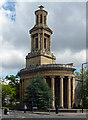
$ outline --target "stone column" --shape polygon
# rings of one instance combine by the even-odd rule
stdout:
[[[22,106],[20,107],[23,107],[23,79],[22,81],[22,85],[21,90],[22,90],[21,94],[22,92],[21,96],[22,95],[21,99],[22,103],[21,101],[22,105],[21,103]]]
[[[60,107],[63,108],[63,93],[64,95],[63,90],[63,78],[65,77],[61,76],[60,77]]]
[[[33,38],[31,34],[31,52],[33,48]]]
[[[38,15],[38,24],[40,24],[40,15]]]
[[[20,80],[20,107],[22,107],[22,80]]]
[[[44,50],[44,32],[43,30],[41,42],[42,46],[41,44],[41,49]]]
[[[23,102],[24,100],[24,78],[23,80]]]
[[[44,80],[46,84],[46,76],[44,76]]]
[[[38,50],[40,50],[40,33],[38,33]]]
[[[68,83],[67,88],[67,102],[68,108],[71,108],[71,77],[68,77],[68,80],[67,85]]]
[[[48,47],[48,39],[46,37],[46,50]]]
[[[42,23],[44,26],[44,15],[42,15]]]
[[[45,24],[47,24],[47,16],[45,15],[46,16],[45,19]]]
[[[51,35],[49,38],[49,50],[51,53]]]
[[[72,107],[74,105],[75,97],[75,77],[73,77],[72,80]]]
[[[52,107],[54,110],[55,106],[55,77],[53,75],[51,78],[51,87],[53,95]]]

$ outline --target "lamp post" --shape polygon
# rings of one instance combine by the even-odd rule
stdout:
[[[84,63],[82,63],[82,114],[83,112],[83,66],[84,64],[88,64],[88,62]]]

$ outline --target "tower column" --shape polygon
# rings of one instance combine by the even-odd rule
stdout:
[[[63,93],[64,95],[63,90],[63,80],[64,76],[60,76],[60,107],[63,108]]]
[[[42,23],[44,26],[44,15],[42,15]]]
[[[49,38],[49,50],[51,53],[51,35]]]
[[[40,33],[38,33],[38,50],[40,50]]]
[[[75,78],[73,76],[72,81],[72,107],[74,105],[75,95]]]
[[[40,15],[38,15],[38,24],[40,24]]]
[[[68,77],[67,88],[67,100],[68,108],[71,108],[71,79],[72,78]]]
[[[33,49],[33,38],[31,34],[31,52]]]
[[[55,106],[55,76],[51,76],[51,87],[53,95],[52,107],[54,110]]]
[[[44,32],[42,33],[41,42],[41,49],[44,50]]]

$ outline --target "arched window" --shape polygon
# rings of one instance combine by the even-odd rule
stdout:
[[[36,38],[36,48],[38,48],[38,38]]]

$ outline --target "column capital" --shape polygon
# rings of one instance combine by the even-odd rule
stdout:
[[[72,77],[73,76],[68,76],[68,79],[71,79]]]
[[[59,77],[62,78],[62,79],[66,77],[62,75]]]
[[[52,75],[53,76],[50,76],[51,79],[56,77]]]
[[[71,77],[74,79],[75,79],[75,76]]]

